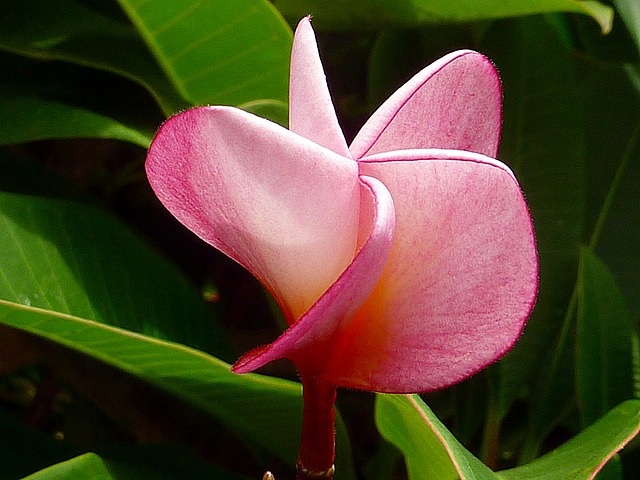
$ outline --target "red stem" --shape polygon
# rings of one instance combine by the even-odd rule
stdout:
[[[335,448],[335,419],[334,406],[336,395],[336,386],[322,381],[313,376],[301,375],[303,391],[304,410],[300,450],[297,467],[297,480],[324,479],[332,479],[334,470]]]

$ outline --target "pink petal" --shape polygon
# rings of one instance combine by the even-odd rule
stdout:
[[[366,237],[362,241],[363,245],[349,267],[312,308],[275,341],[269,345],[252,350],[240,359],[232,369],[237,373],[244,373],[252,371],[276,359],[288,358],[293,360],[301,373],[313,375],[321,373],[332,345],[341,334],[341,331],[348,328],[347,322],[369,295],[381,274],[391,247],[395,225],[395,218],[393,202],[389,193],[383,184],[374,178],[361,177],[362,202],[361,206],[362,230]]]
[[[150,148],[146,165],[149,180],[159,199],[174,216],[201,238],[245,266],[270,290],[291,322],[304,313],[337,278],[350,263],[356,250],[358,233],[359,187],[356,163],[317,145],[271,122],[234,108],[224,107],[204,107],[187,111],[171,118],[162,126]]]
[[[362,174],[377,177],[389,190],[394,200],[397,223],[393,246],[383,274],[372,294],[343,333],[321,378],[341,386],[396,393],[434,390],[456,383],[498,359],[515,343],[532,308],[537,290],[537,259],[531,220],[519,186],[509,169],[498,161],[476,154],[460,151],[424,150],[389,153],[369,158],[360,164]]]
[[[495,157],[499,142],[501,123],[501,83],[495,68],[487,58],[473,51],[458,51],[443,57],[420,72],[391,96],[368,120],[350,146],[351,155],[356,158],[383,152],[405,149],[435,148],[465,150]]]
[[[325,75],[318,51],[315,35],[311,26],[310,17],[301,19],[295,32],[291,58],[289,104],[289,129],[294,132],[342,155],[351,157],[341,129],[338,122],[327,84]]]

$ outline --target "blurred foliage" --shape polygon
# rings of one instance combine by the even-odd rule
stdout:
[[[182,108],[209,103],[239,106],[285,125],[291,30],[301,15],[312,14],[339,119],[351,138],[374,108],[410,76],[446,52],[469,47],[489,55],[502,75],[504,91],[504,127],[499,157],[514,169],[531,207],[540,255],[540,291],[535,310],[518,345],[501,361],[458,386],[416,397],[375,396],[356,392],[339,393],[338,479],[455,478],[591,478],[607,459],[614,457],[597,479],[640,478],[640,457],[636,441],[614,456],[639,430],[640,354],[638,335],[640,300],[640,4],[634,0],[603,2],[572,0],[445,2],[441,0],[302,2],[288,1],[27,0],[0,4],[0,424],[7,440],[0,445],[0,478],[120,478],[260,478],[266,465],[290,477],[297,448],[301,398],[291,366],[279,362],[264,372],[285,378],[231,375],[226,364],[251,347],[276,337],[279,321],[265,293],[246,272],[190,234],[161,208],[147,185],[143,168],[145,149],[163,119]]]

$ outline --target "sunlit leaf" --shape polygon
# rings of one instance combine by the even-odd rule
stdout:
[[[101,138],[121,140],[146,148],[159,124],[164,117],[151,97],[139,86],[122,78],[106,73],[72,64],[31,59],[0,51],[0,120],[0,145],[4,145],[60,138]]]
[[[230,358],[230,352],[219,326],[197,292],[177,270],[162,257],[147,246],[123,224],[113,216],[96,207],[68,201],[35,196],[0,193],[0,299],[102,322],[152,336],[180,342]]]
[[[609,412],[586,430],[553,451],[529,464],[509,470],[493,472],[461,445],[418,396],[400,396],[378,395],[376,407],[376,421],[381,434],[399,448],[405,456],[410,480],[442,479],[481,480],[486,479],[523,480],[591,480],[614,454],[625,446],[640,430],[640,400],[630,400],[621,404]]]
[[[48,361],[54,371],[83,394],[138,430],[151,428],[152,432],[205,449],[215,447],[214,439],[219,436],[210,420],[215,420],[247,442],[294,466],[297,457],[302,411],[301,389],[299,384],[256,374],[236,375],[230,371],[230,365],[201,352],[182,345],[148,337],[74,316],[0,300],[0,324],[5,326],[2,337],[16,331],[21,345]],[[353,478],[348,440],[342,425],[338,423],[338,467],[345,478]],[[0,340],[0,349],[6,347]]]
[[[178,477],[185,478],[206,478],[210,480],[239,480],[243,477],[211,467],[206,467],[203,462],[193,456],[182,459],[168,449],[156,449],[155,454],[155,462],[151,463],[141,455],[142,458],[125,461],[110,459],[92,452],[86,453],[57,464],[48,467],[24,478],[26,480],[170,480]],[[132,447],[133,452],[140,454],[142,449],[138,447]]]
[[[193,104],[220,104],[237,105],[260,99],[287,100],[291,31],[270,3],[264,0],[213,0],[205,2],[194,0],[157,1],[153,0],[118,0],[121,6],[131,19],[169,78],[183,96]]]
[[[74,458],[47,468],[41,471],[28,476],[25,480],[73,479],[82,480],[114,480],[119,477],[111,474],[104,460],[94,453],[87,453]],[[135,472],[138,479],[146,477],[139,477],[140,472]]]
[[[33,95],[13,96],[4,99],[0,94],[0,118],[11,119],[11,122],[0,122],[0,145],[14,144],[47,139],[64,138],[90,137],[122,140],[146,148],[151,141],[150,137],[107,116],[82,108],[56,101],[44,99]]]
[[[640,432],[640,400],[629,400],[616,407],[588,428],[558,448],[529,464],[509,470],[498,472],[498,477],[507,480],[592,480],[609,459]]]
[[[378,395],[376,402],[376,424],[383,437],[400,449],[404,454],[410,480],[426,480],[435,479],[444,480],[461,478],[465,479],[484,480],[497,479],[496,475],[459,443],[427,406],[418,396]]]

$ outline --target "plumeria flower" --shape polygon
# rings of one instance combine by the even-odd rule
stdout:
[[[501,123],[501,86],[495,67],[481,54],[466,50],[451,53],[421,71],[397,91],[372,115],[348,147],[336,117],[309,18],[302,19],[295,33],[291,61],[289,129],[235,108],[222,106],[196,108],[174,116],[161,127],[150,148],[146,165],[150,185],[171,213],[198,236],[247,268],[274,295],[290,326],[276,341],[245,354],[232,369],[238,373],[251,372],[280,357],[293,360],[301,375],[305,405],[298,478],[333,474],[333,406],[336,386],[395,393],[422,392],[446,387],[462,380],[497,360],[514,345],[532,308],[537,290],[537,255],[530,216],[518,182],[509,168],[496,159]]]

